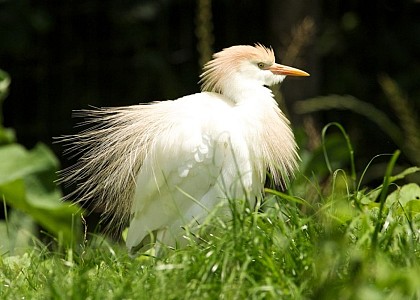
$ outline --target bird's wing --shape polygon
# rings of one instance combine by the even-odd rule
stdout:
[[[219,129],[217,124],[222,124],[216,119],[222,116],[211,116],[211,111],[194,111],[194,104],[186,103],[189,113],[182,112],[183,107],[182,102],[178,100],[177,105],[168,110],[166,121],[171,120],[173,124],[166,130],[162,132],[153,140],[136,179],[136,189],[131,211],[132,217],[126,242],[128,248],[137,247],[148,234],[171,227],[176,222],[186,224],[206,211],[211,210],[220,196],[221,190],[218,184],[225,161],[229,153],[228,133],[223,131],[223,124]],[[174,105],[169,102],[163,105]],[[172,242],[169,237],[166,242]],[[201,105],[201,110],[206,108]],[[209,121],[213,125],[209,127]]]

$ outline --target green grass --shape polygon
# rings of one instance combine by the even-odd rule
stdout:
[[[343,171],[336,171],[326,188],[311,180],[306,181],[306,193],[316,191],[316,197],[299,197],[272,190],[267,190],[267,197],[260,207],[253,210],[240,205],[235,206],[234,220],[226,223],[215,217],[209,220],[200,233],[198,242],[186,233],[186,238],[191,239],[188,248],[168,251],[160,258],[145,255],[134,259],[128,256],[123,246],[106,240],[100,236],[87,236],[79,246],[62,251],[51,251],[41,243],[12,256],[4,255],[0,257],[0,299],[7,299],[420,299],[420,248],[419,244],[420,226],[420,187],[414,183],[398,186],[396,182],[411,173],[417,172],[419,168],[411,168],[396,176],[390,176],[398,152],[390,160],[382,185],[372,190],[352,190]]]

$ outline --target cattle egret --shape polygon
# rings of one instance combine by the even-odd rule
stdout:
[[[296,144],[288,121],[278,106],[268,86],[279,83],[287,76],[310,76],[304,71],[275,63],[274,51],[258,44],[254,46],[232,46],[214,54],[213,59],[204,66],[201,76],[201,92],[172,100],[123,107],[95,109],[80,111],[80,115],[86,118],[85,124],[91,128],[63,139],[73,145],[67,150],[81,153],[81,157],[77,163],[62,173],[62,182],[77,183],[77,189],[69,197],[92,201],[102,208],[105,215],[113,215],[113,220],[119,225],[129,224],[126,245],[131,254],[155,245],[179,246],[183,244],[183,229],[187,224],[201,224],[211,211],[217,207],[228,207],[228,202],[237,199],[247,200],[252,208],[262,196],[267,170],[271,173],[275,184],[281,184],[296,170],[298,157]]]

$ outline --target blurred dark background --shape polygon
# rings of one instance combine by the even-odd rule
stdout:
[[[51,146],[65,167],[69,161],[62,157],[62,147],[51,142],[53,137],[75,132],[76,121],[71,116],[73,110],[95,106],[115,106],[175,98],[199,91],[198,80],[202,63],[209,58],[210,53],[232,45],[261,43],[274,48],[279,62],[299,67],[311,73],[311,77],[300,80],[287,79],[282,85],[282,106],[292,120],[295,130],[304,132],[306,136],[304,147],[315,147],[311,143],[319,138],[319,132],[326,123],[333,121],[341,122],[350,134],[359,164],[363,166],[376,154],[393,152],[397,148],[406,147],[401,160],[406,165],[418,164],[420,154],[417,112],[420,102],[420,2],[413,0],[387,1],[285,0],[238,1],[230,0],[130,0],[120,1],[102,0],[40,1],[18,0],[0,0],[0,68],[8,72],[12,80],[9,96],[5,101],[3,110],[5,126],[15,128],[19,142],[30,148],[39,140]],[[298,110],[296,104],[306,99],[333,94],[350,95],[377,108],[401,129],[401,145],[397,143],[373,120],[347,109],[339,109],[340,103],[335,103],[335,108],[320,107],[310,114]]]

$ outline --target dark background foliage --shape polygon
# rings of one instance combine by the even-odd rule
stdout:
[[[283,99],[294,128],[303,127],[304,120],[294,109],[294,102],[317,96],[333,94],[352,95],[381,109],[394,121],[398,121],[395,110],[386,98],[378,79],[385,73],[396,82],[407,98],[411,111],[418,110],[420,99],[419,83],[420,79],[420,2],[412,0],[391,1],[331,0],[305,1],[294,0],[284,1],[272,0],[252,1],[212,0],[212,24],[199,24],[198,0],[134,0],[128,1],[94,0],[50,1],[4,0],[0,3],[0,68],[11,74],[12,82],[9,96],[4,105],[4,123],[16,130],[19,142],[30,148],[39,140],[51,146],[65,166],[69,162],[61,156],[62,148],[52,143],[52,137],[72,133],[76,121],[71,118],[72,110],[96,106],[115,106],[175,98],[199,91],[198,78],[201,68],[199,62],[203,55],[197,46],[203,37],[197,28],[204,25],[213,34],[204,41],[216,51],[231,45],[261,43],[273,46],[279,61],[304,69],[311,73],[311,77],[304,80],[288,80],[282,85]],[[346,111],[329,110],[315,115],[316,128],[320,130],[324,124],[333,121],[341,122],[350,133],[360,162],[364,164],[375,154],[392,152],[397,147],[381,129],[365,117]],[[300,45],[298,53],[294,55],[290,45]],[[307,26],[302,26],[304,20],[308,20]]]

